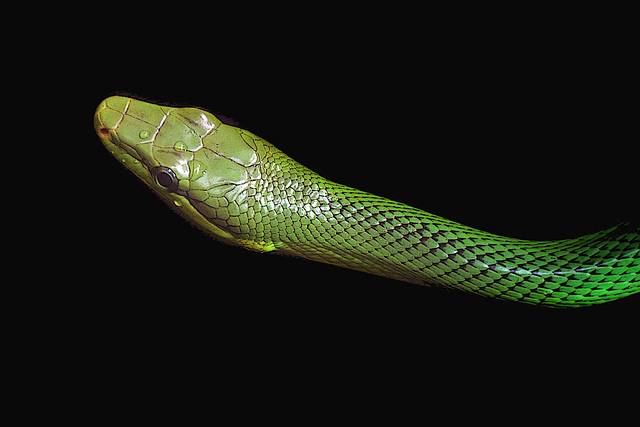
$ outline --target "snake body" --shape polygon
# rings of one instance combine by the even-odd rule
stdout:
[[[421,285],[432,285],[461,290],[484,296],[547,306],[572,307],[603,303],[640,292],[640,228],[627,222],[599,232],[574,239],[551,241],[530,241],[503,237],[469,227],[413,207],[327,180],[297,162],[271,144],[250,132],[224,123],[207,111],[194,108],[173,108],[115,95],[100,103],[93,118],[96,131],[105,147],[175,210],[216,239],[260,252],[275,251]]]

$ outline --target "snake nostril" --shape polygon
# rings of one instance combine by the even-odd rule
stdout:
[[[98,133],[100,137],[107,138],[110,136],[110,132],[108,128],[102,127],[98,129]]]

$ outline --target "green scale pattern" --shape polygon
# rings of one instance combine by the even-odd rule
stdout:
[[[548,306],[574,307],[611,301],[640,291],[640,229],[628,223],[580,238],[556,241],[527,241],[498,236],[469,227],[400,203],[326,180],[251,132],[223,124],[210,113],[195,109],[172,109],[116,96],[103,101],[96,114],[96,130],[107,147],[178,212],[218,239],[259,251],[276,251],[412,283],[457,289],[485,296]],[[170,168],[178,181],[172,191],[164,191],[149,171],[158,166]]]
[[[306,258],[418,284],[444,286],[487,296],[539,304],[563,305],[590,304],[616,299],[637,290],[640,265],[637,230],[629,230],[623,225],[580,239],[550,242],[535,242],[505,238],[482,232],[408,206],[322,179],[278,150],[269,148],[265,157],[266,174],[247,199],[249,212],[261,212],[261,225],[242,237],[259,241],[283,242],[291,253]]]

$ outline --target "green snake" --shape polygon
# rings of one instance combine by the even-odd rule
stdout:
[[[327,180],[295,161],[270,143],[246,130],[223,123],[211,113],[200,109],[168,107],[114,95],[101,102],[94,115],[94,125],[100,140],[113,155],[182,216],[218,240],[261,252],[279,252],[411,283],[456,289],[484,296],[545,306],[570,307],[586,306],[611,301],[640,292],[640,227],[625,223],[579,238],[551,241],[532,241],[504,237],[472,228],[413,207]]]

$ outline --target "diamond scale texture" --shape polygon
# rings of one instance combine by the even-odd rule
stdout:
[[[248,190],[243,204],[231,213],[243,212],[252,217],[259,213],[261,226],[257,228],[253,221],[245,230],[229,219],[222,225],[243,240],[279,243],[282,251],[313,260],[418,284],[446,287],[492,297],[535,304],[562,306],[588,305],[605,302],[638,292],[640,284],[639,230],[626,223],[595,234],[572,240],[538,242],[512,239],[483,232],[396,202],[325,180],[266,142],[252,135],[265,149],[262,160],[264,175]],[[214,222],[226,217],[227,209],[215,214]]]

